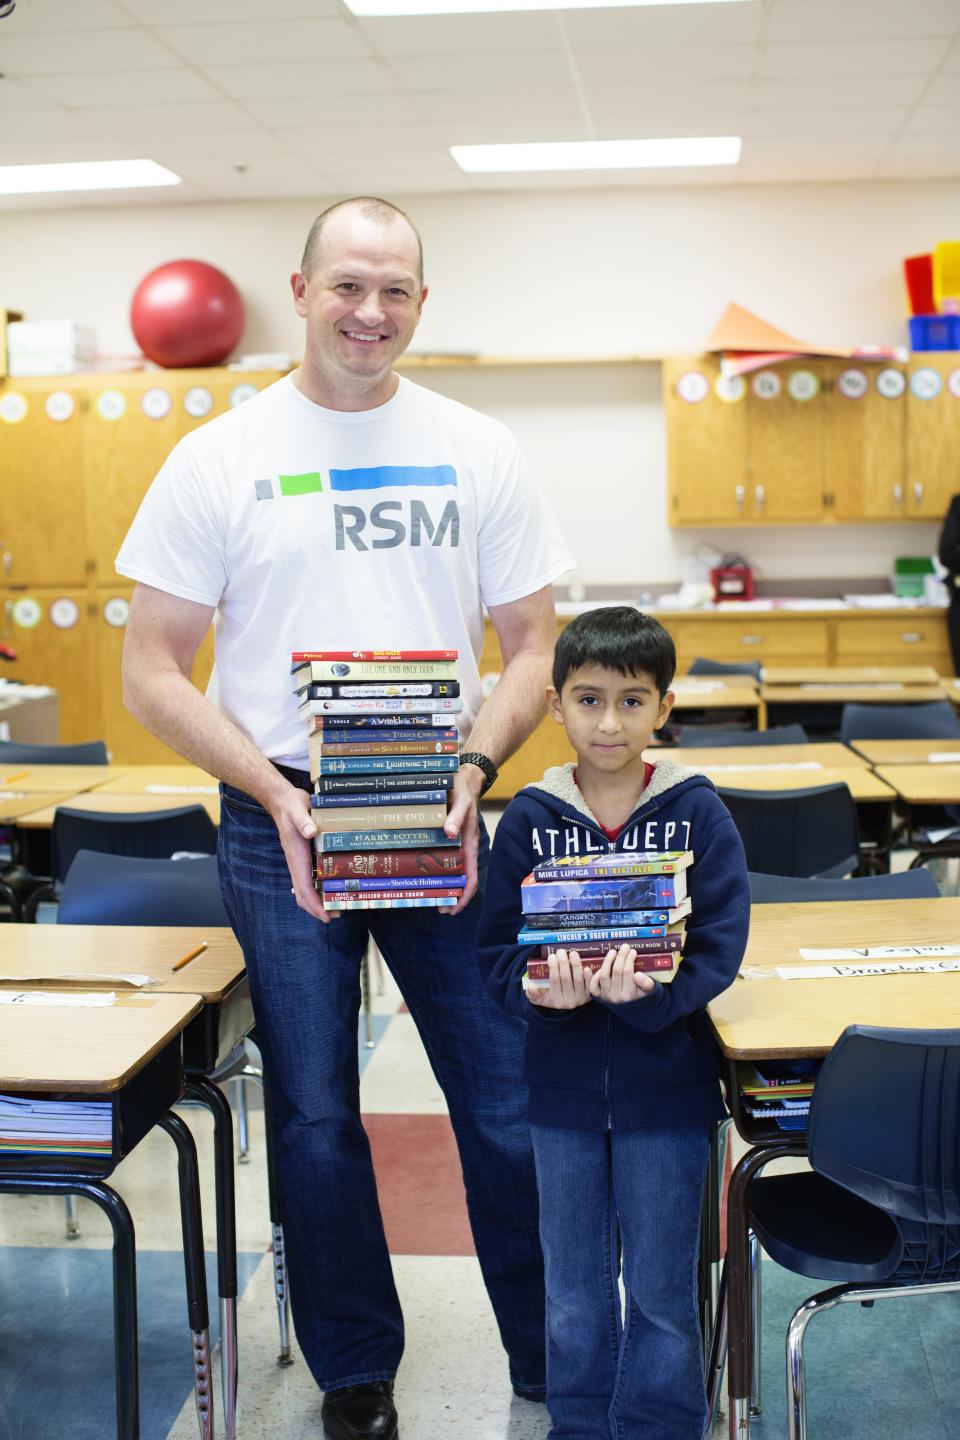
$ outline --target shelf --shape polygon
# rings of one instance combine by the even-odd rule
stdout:
[[[658,354],[603,355],[595,356],[496,356],[477,354],[414,354],[403,355],[395,363],[396,369],[423,368],[581,366],[612,365],[659,364],[663,357]]]

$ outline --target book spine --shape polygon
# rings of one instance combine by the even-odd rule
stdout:
[[[384,849],[426,848],[448,846],[459,850],[461,842],[459,836],[447,837],[442,828],[425,828],[421,829],[365,829],[340,832],[321,832],[314,842],[322,853],[337,851],[358,851]]]
[[[445,805],[448,791],[441,789],[432,790],[422,789],[407,791],[396,791],[377,793],[363,792],[339,795],[326,795],[313,797],[314,808],[342,810],[358,807],[415,806]]]
[[[393,728],[384,726],[373,729],[357,726],[329,729],[322,724],[310,728],[308,738],[319,744],[348,744],[365,743],[388,744],[396,743],[413,744],[429,744],[446,742],[459,743],[459,735],[455,726],[435,726]]]
[[[300,689],[311,683],[376,683],[391,684],[409,682],[455,681],[457,677],[457,666],[455,661],[402,661],[386,662],[329,661],[325,662],[309,662],[292,668],[295,688]]]
[[[648,973],[673,970],[679,958],[676,952],[637,954],[634,964],[634,971]],[[527,973],[530,979],[549,979],[548,959],[531,959],[527,966]],[[603,965],[603,956],[581,957],[584,969],[592,974]]]
[[[685,887],[675,883],[681,877],[632,877],[621,880],[614,879],[535,883],[521,886],[521,902],[524,913],[570,913],[589,910],[617,911],[622,909],[667,908],[678,904]]]
[[[672,876],[687,867],[671,861],[635,862],[628,865],[598,862],[594,864],[572,865],[541,864],[536,866],[532,872],[535,882],[566,881],[659,875]]]
[[[395,661],[455,661],[460,653],[456,650],[401,650],[362,650],[340,651],[312,650],[292,652],[291,661],[296,665],[319,661],[360,661],[370,663],[385,663]]]
[[[309,742],[311,753],[316,753],[318,757],[377,755],[411,755],[454,754],[458,752],[458,743],[450,741],[383,741],[371,740],[359,742],[327,742],[317,741],[311,736]]]
[[[388,898],[374,899],[370,898],[354,899],[333,904],[327,899],[323,900],[323,909],[350,911],[373,909],[437,908],[453,906],[457,903],[457,898],[443,896],[439,894],[409,898]]]
[[[624,943],[631,943],[634,938],[646,938],[666,933],[666,920],[663,924],[653,923],[643,926],[620,928],[611,928],[607,930],[589,929],[550,932],[546,931],[521,929],[518,935],[518,944],[547,944],[556,947],[576,948],[580,944],[593,943],[618,946]]]
[[[651,910],[636,910],[634,911],[600,911],[571,913],[568,918],[575,923],[579,929],[608,929],[613,919],[619,929],[623,929],[638,925],[642,926],[650,922]],[[525,929],[548,930],[556,929],[558,918],[557,913],[525,914],[524,923]]]
[[[381,699],[344,700],[338,699],[312,700],[301,703],[300,709],[303,713],[344,715],[357,714],[451,714],[460,712],[464,705],[460,698],[431,697],[424,699],[405,699],[401,698]]]
[[[669,950],[682,951],[684,935],[675,931],[663,931],[659,934],[645,937],[635,937],[630,940],[630,945],[640,953],[657,953]],[[582,959],[586,957],[605,957],[611,947],[609,944],[581,944],[571,947],[552,943],[539,945],[538,950],[539,957],[545,959],[556,952],[558,948],[575,948]],[[658,931],[662,927],[648,927]]]
[[[390,803],[395,792],[427,792],[441,790],[449,792],[452,788],[454,778],[453,774],[424,773],[394,775],[372,774],[360,774],[352,776],[325,776],[315,780],[315,793],[311,798],[311,804],[317,809],[329,797],[334,795],[350,797],[349,803],[360,803],[355,797],[366,792],[373,792],[383,797],[385,803]]]
[[[321,810],[315,818],[321,832],[373,829],[407,829],[420,826],[443,826],[447,811],[445,804],[401,807],[395,810],[376,807],[354,807],[342,810]]]
[[[463,856],[458,846],[445,849],[419,849],[411,851],[381,851],[377,853],[318,854],[316,858],[317,875],[321,880],[334,879],[415,877],[418,884],[431,877],[463,876]]]
[[[310,683],[303,694],[305,699],[334,698],[351,699],[378,698],[416,698],[439,697],[456,698],[461,694],[458,681],[412,681],[387,683]]]
[[[452,724],[450,716],[445,714],[386,714],[382,715],[318,715],[308,717],[308,733],[361,729],[379,732],[381,728],[391,732],[405,730],[454,731],[453,735],[443,734],[433,738],[456,738],[456,726]]]
[[[383,876],[321,880],[322,893],[356,893],[368,890],[418,890],[441,889],[457,890],[465,887],[467,877],[463,874],[452,873],[439,875],[398,875],[391,878]]]
[[[428,757],[388,756],[354,757],[319,759],[317,772],[312,774],[312,778],[349,774],[363,775],[381,773],[387,774],[400,772],[425,773],[440,771],[455,771],[459,769],[459,756],[432,755]]]

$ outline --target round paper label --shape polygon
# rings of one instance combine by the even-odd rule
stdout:
[[[714,382],[714,392],[719,399],[727,403],[735,403],[741,401],[746,393],[746,383],[742,376],[725,377],[720,374]]]
[[[207,415],[212,410],[214,402],[212,392],[204,386],[196,386],[190,388],[185,394],[183,404],[186,413],[193,418],[201,418]]]
[[[36,627],[42,618],[42,608],[38,601],[31,597],[22,597],[15,601],[12,608],[12,617],[15,624],[21,628],[28,629]]]
[[[254,384],[248,383],[243,383],[234,387],[231,391],[229,397],[229,404],[231,408],[234,408],[250,398],[257,393],[257,388]]]
[[[65,422],[73,415],[75,408],[74,398],[68,391],[51,391],[45,402],[45,412],[50,420],[56,422]]]
[[[677,392],[680,398],[689,403],[698,403],[705,399],[709,391],[709,383],[706,376],[698,371],[689,371],[681,375],[677,383]]]
[[[903,372],[886,366],[877,373],[875,384],[878,392],[883,398],[893,399],[901,397],[904,393],[906,384]]]
[[[922,367],[913,373],[910,380],[911,391],[916,398],[925,401],[935,399],[942,391],[942,380],[940,374],[934,369],[930,367]]]
[[[171,394],[167,391],[159,387],[151,387],[145,391],[141,399],[141,408],[144,415],[151,420],[160,420],[166,417],[170,412],[173,402]]]
[[[126,413],[126,398],[119,390],[111,389],[103,392],[99,395],[96,404],[97,411],[102,418],[108,421],[116,421]]]
[[[123,628],[127,621],[129,609],[129,601],[123,597],[111,597],[103,605],[103,617],[106,623],[113,628]]]
[[[67,596],[53,601],[50,607],[50,621],[56,628],[64,630],[72,628],[77,624],[79,617],[79,608],[76,602]]]
[[[947,387],[951,395],[960,399],[960,369],[955,369],[949,375],[947,381]]]
[[[845,398],[853,400],[862,398],[868,393],[869,383],[866,373],[862,370],[857,368],[851,368],[843,371],[839,377],[837,384],[838,391]]]
[[[18,392],[7,392],[0,397],[0,419],[8,424],[20,423],[26,416],[28,412],[27,398]]]
[[[772,370],[762,370],[755,375],[752,384],[753,393],[759,399],[767,401],[775,399],[780,395],[782,388],[781,377]]]
[[[820,387],[819,377],[811,371],[802,369],[794,372],[789,378],[787,384],[787,390],[792,399],[798,402],[805,403],[811,400],[819,393]]]

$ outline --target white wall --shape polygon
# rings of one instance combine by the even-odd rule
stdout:
[[[905,183],[591,190],[394,198],[409,209],[423,232],[431,293],[414,348],[462,353],[600,355],[694,349],[731,298],[802,337],[841,344],[906,340],[900,259],[960,233],[960,181]],[[686,559],[701,541],[748,554],[762,575],[783,578],[886,575],[897,553],[930,553],[938,527],[927,524],[700,532],[670,531],[666,525],[664,443],[658,368],[652,364],[425,372],[434,387],[502,418],[517,432],[580,558],[580,579],[641,590],[646,583],[680,580]],[[249,312],[243,350],[300,350],[300,323],[291,311],[287,276],[297,265],[306,228],[326,198],[213,205],[100,206],[84,210],[48,209],[0,214],[1,303],[37,318],[68,315],[95,326],[103,354],[129,354],[135,348],[126,318],[131,294],[144,274],[159,263],[187,255],[224,267],[243,292]]]

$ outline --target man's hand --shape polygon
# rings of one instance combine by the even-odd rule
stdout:
[[[610,949],[602,965],[594,974],[589,983],[591,997],[603,999],[614,1004],[631,1002],[654,989],[654,980],[645,972],[635,972],[634,967],[637,951],[625,944],[616,949]]]
[[[571,1010],[589,1003],[591,997],[588,978],[584,971],[578,952],[560,949],[548,958],[549,984],[547,988],[529,988],[526,992],[528,1001],[538,1007],[560,1010]]]
[[[457,905],[439,907],[440,915],[454,915],[460,913],[471,900],[477,889],[478,846],[479,840],[478,803],[485,776],[479,768],[471,764],[456,772],[451,796],[451,803],[443,829],[449,838],[460,834],[462,846],[462,858],[466,884]]]
[[[321,897],[314,885],[312,839],[317,833],[317,827],[310,814],[310,797],[304,790],[288,784],[281,796],[270,809],[286,859],[297,905],[326,924],[334,912],[324,910]]]

